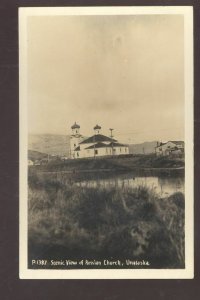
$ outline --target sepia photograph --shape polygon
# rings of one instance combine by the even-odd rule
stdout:
[[[153,7],[19,8],[19,44],[20,124],[20,278],[105,278],[109,279],[132,278],[193,278],[193,272],[193,48],[192,7]]]

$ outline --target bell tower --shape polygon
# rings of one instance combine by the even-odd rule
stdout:
[[[71,127],[72,132],[70,138],[70,158],[75,158],[75,149],[78,147],[81,140],[81,136],[82,137],[80,133],[80,125],[79,125],[75,122]]]
[[[94,127],[95,135],[100,134],[101,126],[97,125]]]

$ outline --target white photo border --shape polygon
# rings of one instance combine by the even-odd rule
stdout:
[[[194,180],[193,175],[194,157],[193,106],[193,96],[194,92],[193,83],[193,6],[156,6],[134,7],[119,7],[115,6],[113,7],[35,7],[26,8],[28,7],[19,8],[19,107],[20,147],[19,151],[20,155],[19,159],[20,165],[19,175],[20,183],[20,200],[19,223],[19,275],[21,279],[192,279],[194,276]],[[28,223],[27,178],[27,151],[28,127],[27,104],[27,41],[28,37],[27,32],[27,18],[30,16],[40,16],[95,15],[154,15],[158,14],[184,15],[184,68],[185,90],[185,200],[185,269],[108,269],[104,270],[100,269],[68,270],[36,270],[28,269]]]

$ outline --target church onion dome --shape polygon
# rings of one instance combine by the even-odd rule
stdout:
[[[97,125],[94,127],[94,131],[95,130],[101,129],[101,126]]]
[[[71,126],[71,130],[72,129],[80,128],[80,124],[79,126],[76,122]]]

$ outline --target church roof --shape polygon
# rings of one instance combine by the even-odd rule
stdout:
[[[80,124],[79,126],[76,122],[71,126],[71,130],[72,129],[80,128]]]
[[[114,142],[110,144],[112,146],[113,144],[113,147],[127,147],[128,145],[116,142]]]
[[[110,147],[110,146],[101,142],[99,142],[86,148],[84,149],[95,149],[93,148],[97,149],[95,148],[101,148]]]
[[[78,146],[73,150],[76,151],[80,151],[80,146]]]
[[[184,146],[184,141],[169,141],[177,145],[180,145]]]
[[[98,135],[94,135],[86,139],[79,143],[82,144],[101,142],[117,142],[116,140],[109,137],[105,136],[101,134],[96,134]]]
[[[127,145],[116,142],[112,142],[108,144],[105,144],[101,142],[99,142],[97,143],[92,145],[84,149],[90,149],[99,148],[103,148],[107,147],[105,148],[120,147],[126,147]]]

